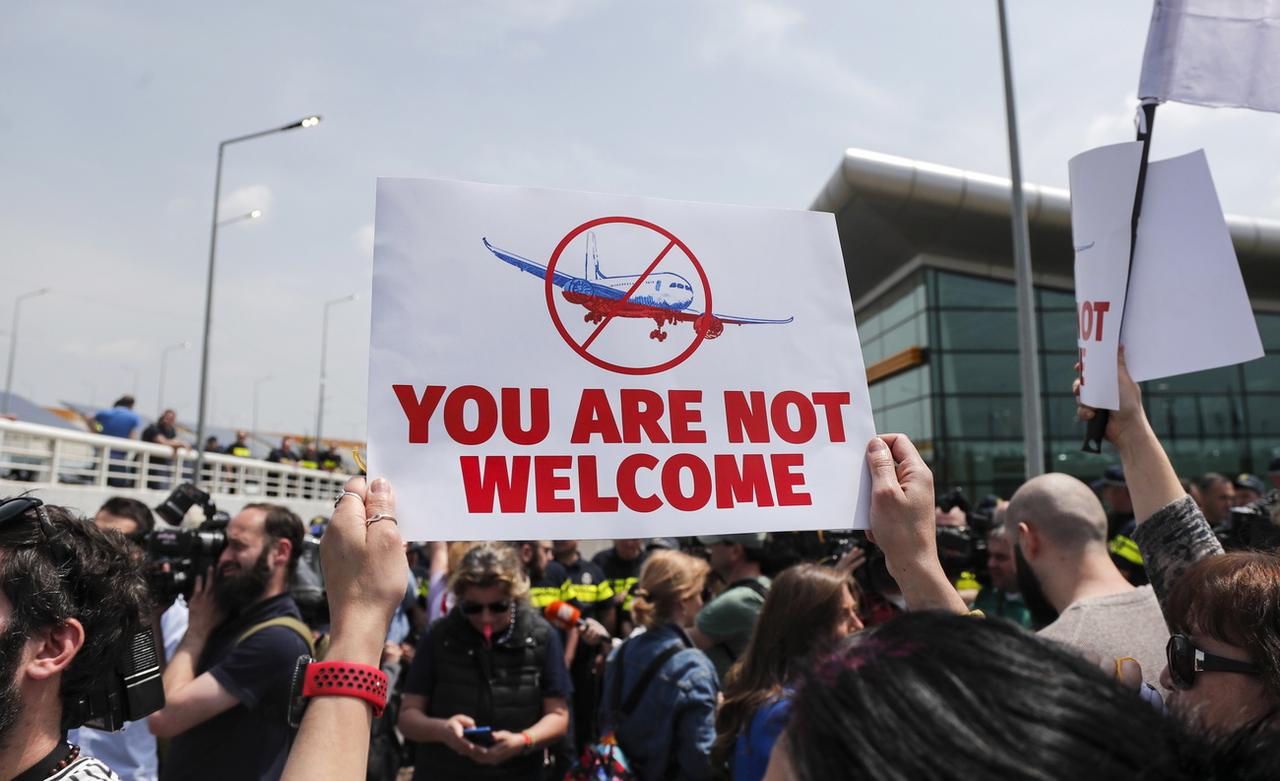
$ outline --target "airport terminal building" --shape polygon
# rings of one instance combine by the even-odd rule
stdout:
[[[877,429],[911,434],[935,472],[937,489],[959,486],[973,499],[991,492],[1007,497],[1024,479],[1009,180],[860,150],[850,150],[810,208],[835,214],[868,375]],[[1280,222],[1228,215],[1227,219],[1267,356],[1246,364],[1144,383],[1144,398],[1152,423],[1180,474],[1265,472],[1270,459],[1280,455]],[[1071,386],[1077,349],[1069,194],[1064,190],[1024,184],[1029,220],[1039,339],[1046,468],[1093,480],[1117,458],[1107,445],[1102,456],[1081,453],[1085,425],[1075,420]]]

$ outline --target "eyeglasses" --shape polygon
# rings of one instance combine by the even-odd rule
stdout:
[[[477,615],[486,610],[491,614],[497,615],[508,612],[512,603],[508,600],[489,603],[481,603],[466,601],[461,602],[459,607],[463,614],[468,615]]]
[[[1170,638],[1166,647],[1166,651],[1170,677],[1176,689],[1191,689],[1195,682],[1196,672],[1232,672],[1253,675],[1260,675],[1260,669],[1256,664],[1241,661],[1205,652],[1195,647],[1189,637],[1180,633],[1174,633]]]
[[[8,527],[17,527],[16,521],[21,521],[28,512],[33,509],[37,511],[37,524],[35,528],[41,533],[45,542],[51,543],[58,539],[66,531],[55,529],[45,510],[41,499],[29,496],[18,496],[0,502],[0,538],[9,536]],[[37,544],[41,541],[34,537],[23,539],[19,537],[10,542],[16,545],[32,545]]]

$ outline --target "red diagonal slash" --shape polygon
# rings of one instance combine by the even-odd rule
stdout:
[[[675,245],[675,241],[670,241],[666,246],[632,285],[625,295],[618,304],[625,304],[667,254]],[[611,313],[606,315],[604,320],[596,327],[592,333],[581,345],[582,350],[586,350],[594,340],[615,316]]]

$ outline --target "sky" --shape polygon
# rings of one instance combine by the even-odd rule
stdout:
[[[52,291],[22,304],[14,390],[45,405],[66,401],[103,405],[130,391],[148,415],[160,404],[160,364],[165,347],[192,342],[168,353],[163,402],[194,422],[216,155],[219,141],[320,114],[322,124],[228,147],[223,169],[221,219],[261,208],[264,217],[219,229],[210,356],[211,422],[249,427],[257,391],[260,431],[314,431],[324,302],[356,293],[358,300],[331,306],[324,433],[364,437],[375,182],[378,176],[435,177],[785,208],[806,208],[852,146],[1002,176],[1009,168],[995,3],[947,0],[776,2],[772,0],[460,0],[453,2],[116,3],[52,1],[10,5],[0,34],[0,348],[6,361],[15,296],[50,287]],[[1099,144],[1131,140],[1137,81],[1150,3],[1083,0],[1067,4],[1011,0],[1008,9],[1025,181],[1065,188],[1069,157]],[[1226,212],[1280,219],[1280,116],[1168,104],[1157,112],[1153,160],[1205,147]]]

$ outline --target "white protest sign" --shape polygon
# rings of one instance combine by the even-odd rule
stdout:
[[[1264,349],[1203,149],[1189,154],[1153,163],[1148,166],[1142,211],[1138,226],[1128,304],[1124,314],[1122,342],[1125,346],[1127,368],[1137,382],[1246,362],[1263,356]]]
[[[643,537],[866,526],[870,486],[863,453],[873,431],[866,377],[833,215],[430,180],[381,179],[378,183],[369,383],[369,473],[393,481],[403,536],[413,540]]]
[[[1081,400],[1094,408],[1118,409],[1117,354],[1128,280],[1132,227],[1132,215],[1142,151],[1142,142],[1129,142],[1096,148],[1073,157],[1069,162],[1072,232],[1075,255],[1075,287],[1078,324],[1078,347],[1081,366]]]

